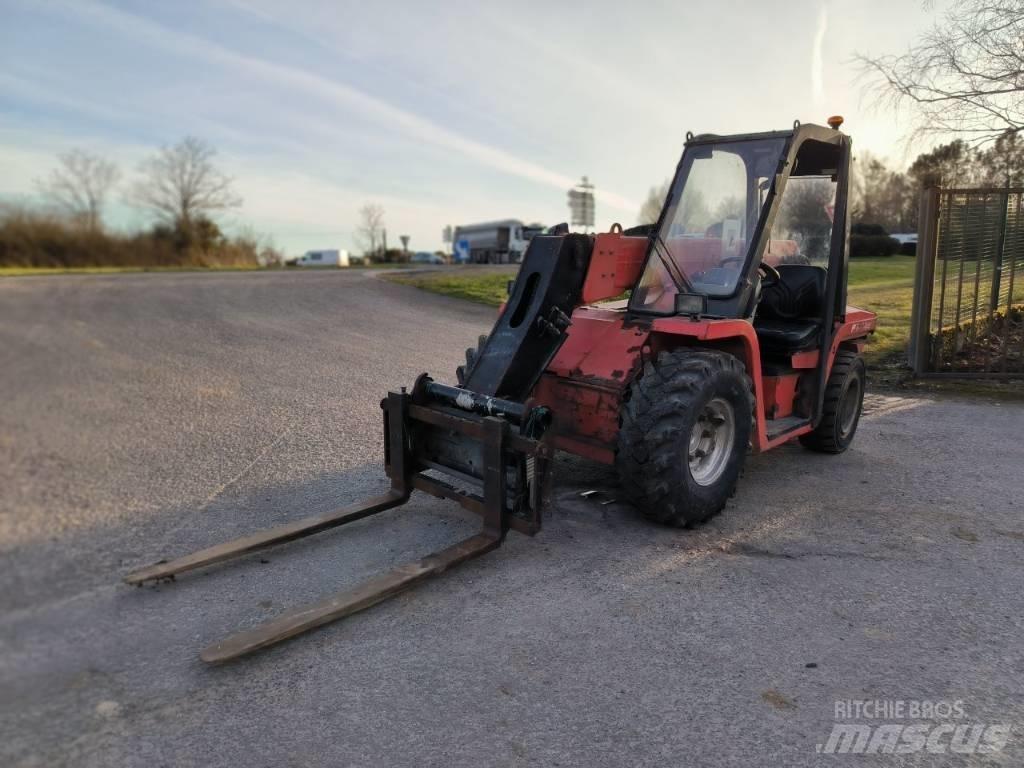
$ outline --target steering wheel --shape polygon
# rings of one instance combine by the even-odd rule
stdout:
[[[767,287],[775,284],[781,282],[782,278],[778,270],[773,266],[762,261],[759,265],[759,271],[763,273],[762,287]]]

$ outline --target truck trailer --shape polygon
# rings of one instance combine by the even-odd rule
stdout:
[[[525,226],[521,220],[509,219],[456,227],[453,239],[456,259],[471,263],[520,263],[530,240],[544,230],[542,226]]]

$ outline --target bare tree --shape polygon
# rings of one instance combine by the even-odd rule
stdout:
[[[359,211],[360,223],[357,234],[365,253],[371,256],[376,255],[382,247],[383,241],[383,232],[384,210],[382,206],[370,203],[363,206]]]
[[[1009,132],[999,138],[986,150],[979,155],[980,173],[983,183],[994,186],[1015,187],[1024,185],[1024,135]]]
[[[851,188],[851,215],[854,223],[877,224],[883,226],[888,232],[903,232],[912,230],[916,225],[916,216],[918,188],[914,184],[915,179],[892,169],[881,159],[868,152],[862,152],[855,160]]]
[[[665,180],[661,185],[651,188],[646,199],[642,205],[638,215],[638,224],[643,225],[656,223],[661,213],[663,206],[668,194],[670,180]]]
[[[1008,132],[1016,133],[1024,129],[1024,4],[1019,0],[954,0],[943,20],[926,33],[903,54],[874,57],[863,55],[857,57],[873,88],[888,98],[890,105],[912,104],[918,113],[918,132],[938,134],[957,133],[974,145],[987,143]]]
[[[58,156],[59,166],[53,170],[48,178],[37,183],[43,194],[80,224],[92,232],[102,227],[102,213],[108,194],[120,178],[120,172],[114,163],[80,149],[74,149]]]
[[[209,219],[216,212],[240,206],[243,200],[233,191],[234,180],[219,170],[212,161],[217,152],[208,143],[189,135],[174,146],[165,146],[154,156],[144,161],[140,167],[141,178],[133,185],[132,195],[135,202],[151,210],[168,223],[185,231],[200,219]]]

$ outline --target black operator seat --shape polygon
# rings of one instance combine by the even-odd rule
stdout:
[[[827,270],[819,266],[796,264],[784,264],[777,267],[781,280],[764,287],[754,322],[754,327],[763,351],[771,353],[786,354],[814,348],[819,344],[822,313],[827,281]]]

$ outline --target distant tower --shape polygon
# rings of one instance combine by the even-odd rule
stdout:
[[[583,176],[580,183],[573,189],[568,192],[568,202],[571,216],[570,221],[571,225],[583,227],[585,232],[589,228],[593,229],[595,220],[594,185],[588,181],[587,176]]]

